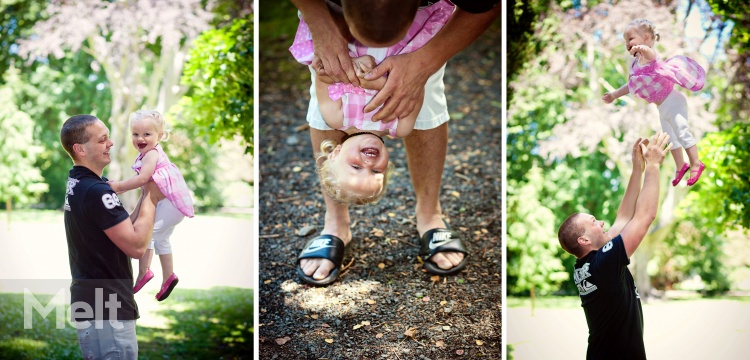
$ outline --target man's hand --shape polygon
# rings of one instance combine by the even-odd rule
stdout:
[[[632,155],[633,171],[640,170],[642,173],[645,169],[645,159],[643,155],[643,152],[640,145],[643,144],[647,146],[649,144],[649,140],[647,139],[638,138],[638,140],[634,144],[632,151]]]
[[[414,109],[416,105],[424,95],[425,85],[429,77],[433,74],[426,65],[428,59],[422,59],[419,52],[390,56],[364,76],[366,80],[373,80],[388,75],[385,85],[381,91],[365,106],[364,111],[369,112],[374,110],[379,106],[385,104],[373,117],[374,121],[382,120],[384,122],[389,122],[397,118],[403,118],[409,115]]]
[[[666,155],[672,149],[672,144],[669,140],[669,135],[664,132],[658,132],[652,136],[650,141],[644,141],[639,144],[644,158],[645,166],[652,165],[660,166]]]

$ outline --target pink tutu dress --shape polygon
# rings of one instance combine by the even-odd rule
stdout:
[[[159,189],[172,203],[181,213],[190,218],[194,217],[193,202],[188,188],[182,175],[176,166],[171,161],[158,143],[151,151],[157,151],[159,155],[152,179],[156,184]],[[142,160],[146,153],[142,153],[137,157],[134,164],[131,168],[137,173],[140,173],[142,165]]]
[[[410,53],[420,48],[436,35],[448,21],[454,12],[455,6],[445,0],[441,0],[429,6],[418,9],[413,22],[404,38],[394,45],[384,48],[374,48],[363,45],[356,40],[349,43],[349,55],[353,58],[369,55],[374,57],[378,64],[389,56]],[[377,94],[377,90],[371,90],[343,83],[336,83],[328,87],[329,96],[334,102],[342,98],[342,109],[344,118],[343,127],[338,130],[344,130],[353,126],[361,130],[388,130],[391,136],[395,136],[398,120],[385,123],[372,121],[372,117],[381,107],[367,113],[363,112],[365,105]],[[309,28],[300,14],[300,23],[293,44],[289,49],[295,59],[302,64],[310,65],[314,55],[314,46]]]

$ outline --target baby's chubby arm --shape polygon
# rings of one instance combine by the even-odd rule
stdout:
[[[602,99],[607,104],[611,103],[616,99],[625,95],[629,93],[629,91],[628,84],[626,83],[618,89],[614,91],[605,93]]]
[[[159,153],[156,151],[149,151],[141,160],[142,164],[140,173],[124,181],[108,181],[108,183],[116,193],[120,193],[142,187],[150,180],[154,173]]]

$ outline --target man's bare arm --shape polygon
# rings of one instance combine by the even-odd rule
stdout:
[[[149,181],[144,188],[145,193],[144,198],[140,205],[139,213],[135,222],[131,222],[130,218],[124,220],[120,223],[103,231],[109,238],[122,251],[127,255],[133,258],[141,258],[144,254],[150,241],[153,230],[156,205],[162,196],[160,192],[153,181]]]
[[[643,157],[640,146],[642,142],[647,145],[649,140],[639,138],[634,144],[632,151],[632,160],[633,168],[631,174],[625,193],[618,209],[615,221],[610,229],[610,233],[615,234],[619,234],[623,228],[634,216],[637,200],[641,190],[641,182],[642,174],[644,170],[643,165]]]
[[[625,226],[621,233],[627,255],[630,258],[642,241],[655,218],[658,209],[659,193],[659,177],[660,167],[666,155],[673,145],[668,142],[669,136],[663,132],[659,132],[652,137],[648,146],[641,144],[642,149],[646,165],[645,168],[644,183],[637,200],[634,216]]]
[[[398,55],[387,58],[382,62],[367,75],[367,79],[375,79],[389,73],[386,85],[379,93],[365,108],[366,113],[380,106],[386,104],[374,115],[374,119],[387,121],[407,116],[416,106],[419,89],[423,89],[429,77],[439,69],[451,58],[476,40],[491,24],[500,12],[502,7],[498,4],[495,8],[481,14],[473,14],[457,9],[446,25],[430,40],[421,48],[412,53]]]

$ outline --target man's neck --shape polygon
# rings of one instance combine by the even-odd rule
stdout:
[[[74,160],[74,165],[84,167],[88,169],[94,173],[101,178],[103,174],[103,168],[98,170],[94,167],[82,162]]]

